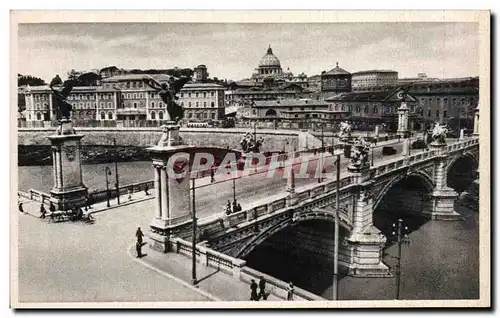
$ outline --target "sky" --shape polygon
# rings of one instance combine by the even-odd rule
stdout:
[[[236,80],[249,78],[270,45],[285,71],[288,67],[295,75],[304,71],[309,77],[334,68],[337,61],[343,69],[352,72],[374,69],[389,69],[398,71],[400,78],[413,77],[422,72],[431,77],[441,78],[479,76],[479,36],[477,23],[348,23],[284,24],[184,23],[80,23],[20,24],[18,30],[18,73],[40,77],[48,82],[58,73],[64,80],[70,68],[79,71],[102,68],[113,65],[123,69],[179,68],[193,68],[200,64],[205,64],[211,77]]]

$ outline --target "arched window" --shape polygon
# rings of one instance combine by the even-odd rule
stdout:
[[[196,107],[200,106],[199,105],[199,102],[196,102]]]
[[[103,112],[101,112],[100,115],[101,120],[105,120],[105,113]]]
[[[158,105],[159,108],[162,108],[163,107],[163,103],[161,102],[159,102]]]
[[[108,112],[108,119],[111,120],[113,119],[113,113],[112,112]]]
[[[373,109],[373,113],[378,113],[378,107],[374,107]]]
[[[137,103],[135,101],[133,104],[134,108],[137,108]]]
[[[154,120],[156,119],[156,114],[153,110],[153,112],[151,112],[151,119]]]
[[[186,117],[191,118],[192,118],[192,113],[190,112],[188,112],[188,116]]]
[[[207,105],[206,101],[205,103],[204,101],[203,106],[206,107]]]
[[[277,114],[275,110],[274,109],[270,109],[266,111],[265,116],[277,116]]]
[[[126,88],[130,88],[130,82],[127,82],[126,84]]]
[[[211,115],[211,119],[215,119],[215,113],[212,112]]]
[[[152,109],[153,108],[155,107],[155,103],[153,101],[151,104]]]
[[[214,107],[215,105],[215,103],[213,102],[211,102],[211,107]]]
[[[36,115],[36,120],[39,120],[37,121],[41,120],[41,113],[37,112]]]
[[[134,100],[135,99],[137,99],[137,94],[135,92],[133,95]]]
[[[163,112],[160,111],[159,114],[159,119],[162,120],[163,120]]]
[[[108,102],[108,107],[112,108],[110,107],[112,107],[112,103],[110,102]]]
[[[31,114],[28,114],[28,120],[32,121],[31,120]]]
[[[92,118],[92,112],[91,111],[87,111],[87,118],[90,119]]]

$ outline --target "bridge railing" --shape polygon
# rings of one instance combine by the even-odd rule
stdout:
[[[154,180],[149,180],[147,181],[141,182],[124,185],[119,187],[118,191],[119,195],[123,195],[127,194],[129,190],[133,193],[142,192],[147,186],[151,191],[154,187]],[[103,190],[91,191],[93,202],[102,202],[107,200],[107,190],[105,189]],[[116,188],[110,187],[109,191],[110,199],[117,198],[117,193]]]
[[[423,162],[429,160],[433,158],[439,154],[439,150],[431,150],[427,151],[405,157],[397,158],[386,163],[381,165],[376,165],[373,167],[374,171],[374,176],[377,176],[399,169],[404,166],[411,165]],[[446,151],[449,152],[462,149],[478,144],[479,142],[478,138],[470,138],[446,146]]]
[[[250,284],[252,279],[259,281],[261,277],[265,279],[266,283],[266,290],[272,294],[282,299],[286,300],[288,292],[287,291],[288,283],[271,276],[265,274],[252,268],[246,266],[241,269],[241,275],[240,279],[244,282]],[[294,286],[293,300],[295,301],[300,300],[304,301],[321,300],[326,300],[326,299],[307,291],[296,286]]]
[[[223,272],[230,274],[236,278],[240,279],[241,269],[246,265],[246,261],[226,255],[211,249],[205,246],[196,245],[196,256],[198,261],[207,266],[221,270]],[[170,247],[177,253],[188,257],[192,257],[192,248],[193,244],[180,238],[174,238],[171,242],[172,246]]]
[[[19,197],[21,197],[34,201],[44,203],[49,203],[50,198],[50,194],[44,193],[44,192],[32,189],[30,189],[26,191],[19,190],[18,193]]]

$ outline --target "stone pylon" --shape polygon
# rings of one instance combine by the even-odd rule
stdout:
[[[408,125],[409,119],[409,108],[408,108],[406,103],[405,102],[401,102],[401,104],[399,108],[398,109],[398,126],[397,133],[405,138],[409,133]]]
[[[58,210],[67,210],[75,206],[79,207],[84,205],[85,199],[88,193],[88,189],[83,183],[80,154],[81,148],[81,140],[84,136],[75,132],[70,119],[62,119],[55,135],[47,137],[51,142],[52,155],[53,161],[53,171],[54,185],[50,192],[52,201]]]
[[[179,126],[175,125],[170,125],[162,127],[163,134],[157,145],[147,149],[151,154],[153,161],[153,169],[155,188],[155,214],[150,226],[150,231],[151,247],[162,252],[168,252],[170,249],[169,243],[171,237],[187,232],[191,229],[193,218],[190,199],[191,195],[190,182],[191,180],[190,175],[192,163],[192,154],[194,150],[193,146],[185,145],[179,135]]]
[[[297,195],[295,191],[295,173],[293,169],[293,165],[292,164],[287,180],[287,189],[288,195],[286,201],[287,206],[291,206],[297,204],[298,200]]]

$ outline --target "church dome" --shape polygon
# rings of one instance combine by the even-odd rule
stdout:
[[[259,64],[259,67],[281,67],[279,59],[273,54],[271,47],[269,47],[267,51],[266,55],[264,55]]]

